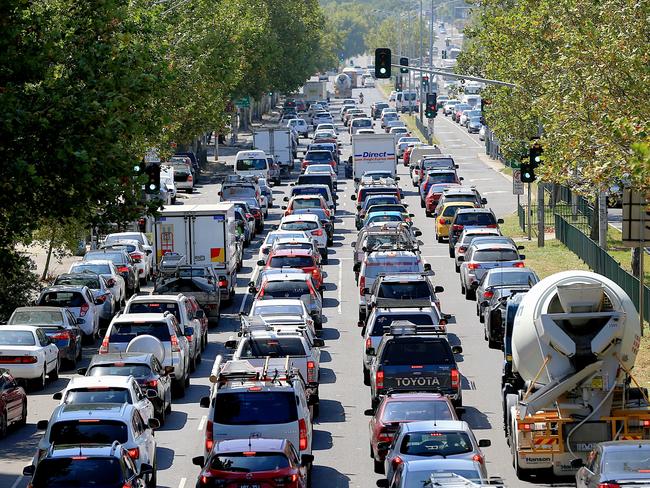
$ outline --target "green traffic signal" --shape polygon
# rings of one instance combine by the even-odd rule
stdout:
[[[375,51],[375,77],[379,79],[385,79],[391,77],[391,50],[388,48],[377,48]]]

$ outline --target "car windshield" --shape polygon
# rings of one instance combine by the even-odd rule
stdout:
[[[151,335],[164,342],[169,342],[171,339],[167,322],[150,322],[144,321],[142,322],[115,322],[111,328],[110,342],[118,343],[121,342],[130,342],[134,337],[142,335]]]
[[[105,364],[94,366],[92,366],[88,369],[87,376],[96,376],[100,377],[105,376],[133,376],[136,378],[143,378],[151,376],[151,369],[148,365],[142,364],[133,364],[115,363],[113,364]]]
[[[295,199],[292,204],[292,208],[297,210],[300,209],[321,208],[321,203],[320,199],[317,199]]]
[[[132,404],[130,393],[126,388],[106,387],[97,387],[95,388],[81,388],[68,391],[64,399],[64,403],[69,404],[92,403],[125,403]]]
[[[240,171],[263,170],[267,169],[267,162],[265,158],[246,158],[244,159],[238,159],[236,163],[236,170]]]
[[[39,299],[38,304],[42,306],[49,306],[62,307],[77,308],[87,304],[82,294],[78,292],[58,291],[52,291],[50,292],[45,292]]]
[[[470,437],[466,432],[434,432],[429,431],[409,433],[405,435],[400,446],[399,453],[416,456],[445,456],[461,454],[471,452],[474,450]]]
[[[331,158],[331,153],[328,151],[308,151],[305,156],[305,159],[315,161],[329,161]],[[328,137],[330,134],[324,133],[318,135],[321,137]]]
[[[237,472],[244,473],[266,471],[275,471],[289,467],[289,461],[285,454],[272,452],[246,452],[244,453],[231,453],[216,455],[211,458],[210,468],[213,470],[229,472]]]
[[[180,315],[180,311],[177,303],[173,302],[163,303],[165,302],[150,302],[146,303],[134,302],[129,305],[128,312],[136,314],[143,313],[158,313],[171,312],[180,323],[182,319]]]
[[[97,275],[93,275],[88,273],[89,276],[66,276],[64,275],[60,276],[55,280],[54,285],[86,286],[87,287],[96,290],[101,288],[99,278]]]
[[[55,445],[67,444],[80,445],[88,445],[96,444],[109,446],[115,441],[122,443],[126,443],[129,439],[127,426],[124,422],[115,420],[105,420],[93,418],[58,422],[52,425],[50,433],[49,442]]]
[[[431,296],[431,292],[427,283],[423,281],[416,282],[383,282],[379,289],[378,296],[381,298],[386,298],[404,300],[408,300],[422,298],[428,298]]]
[[[275,298],[299,298],[303,295],[310,294],[309,285],[304,281],[286,281],[284,282],[268,282],[264,287],[264,298],[270,297]]]
[[[68,488],[72,487],[87,488],[112,488],[123,485],[124,480],[119,458],[113,457],[105,457],[99,458],[80,456],[60,458],[46,458],[40,462],[32,480],[30,486],[34,488]],[[101,476],[96,475],[101,472]]]
[[[283,337],[281,338],[258,338],[246,340],[241,350],[241,358],[268,357],[305,356],[306,353],[301,340],[296,337]]]
[[[0,345],[11,346],[33,346],[36,344],[34,334],[30,331],[0,330]]]
[[[466,226],[479,226],[496,225],[497,223],[495,218],[493,214],[489,213],[481,213],[473,212],[459,215],[455,223],[460,224]]]
[[[231,393],[219,392],[216,396],[214,411],[214,422],[218,424],[233,425],[253,425],[284,424],[297,421],[297,408],[295,395],[293,391],[240,391]]]
[[[72,267],[71,271],[76,272],[82,272],[86,270],[99,274],[111,274],[111,269],[110,265],[106,264],[94,264],[90,263],[86,264],[81,262],[80,264],[76,264]]]
[[[59,311],[31,310],[18,310],[13,314],[8,322],[9,325],[33,324],[38,325],[63,325],[63,314]]]
[[[604,457],[604,466],[602,472],[607,474],[616,473],[650,473],[650,446],[646,445],[637,447],[633,449],[626,449],[618,451],[606,451]]]
[[[382,422],[409,421],[436,420],[455,420],[455,416],[453,415],[449,405],[445,400],[438,401],[419,400],[417,401],[390,401],[385,405],[382,416]]]
[[[505,272],[492,271],[487,278],[487,286],[512,285],[528,285],[537,281],[532,273],[527,271],[515,272]]]
[[[428,179],[429,184],[449,183],[453,183],[457,181],[455,173],[438,173],[434,174],[429,174]]]
[[[449,158],[437,158],[433,159],[423,159],[423,166],[424,170],[427,170],[439,168],[454,168],[454,163],[453,159]]]
[[[300,268],[311,267],[315,266],[313,257],[309,256],[272,256],[269,262],[269,267],[276,268],[288,267],[295,268]]]
[[[472,257],[472,261],[483,262],[495,262],[516,261],[520,258],[518,254],[515,250],[507,249],[496,249],[492,250],[478,250],[473,253]]]
[[[380,315],[376,317],[371,334],[374,336],[380,336],[387,332],[393,321],[405,321],[415,325],[427,326],[428,325],[433,325],[433,321],[431,315],[427,313],[415,313],[413,314],[396,314]]]
[[[295,221],[291,222],[287,222],[283,223],[281,229],[284,230],[309,231],[316,230],[319,226],[317,222],[311,221]]]
[[[303,310],[302,306],[298,305],[272,305],[272,302],[264,302],[264,304],[260,306],[255,306],[253,310],[251,311],[251,315],[258,315],[262,316],[267,315],[303,315]]]
[[[451,365],[454,361],[448,344],[446,344],[446,339],[440,340],[430,340],[419,338],[388,342],[383,353],[382,363],[388,365],[411,365],[415,364],[436,365]]]

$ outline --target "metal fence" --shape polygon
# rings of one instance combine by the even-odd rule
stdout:
[[[574,214],[573,206],[565,203],[556,203],[555,205],[549,204],[544,204],[544,225],[546,229],[551,230],[555,225],[555,215],[558,214],[571,221],[575,225],[583,229],[587,226],[589,221],[586,216],[578,212]],[[537,234],[538,214],[538,204],[532,204],[529,211],[528,206],[520,203],[517,207],[519,225],[522,231],[526,232],[529,218],[532,228],[532,232]]]
[[[639,280],[621,267],[619,263],[578,228],[570,223],[561,215],[556,213],[554,216],[556,237],[590,267],[595,272],[601,274],[615,282],[631,297],[634,305],[639,308]],[[647,321],[650,316],[650,288],[644,286],[644,316]]]
[[[420,121],[420,119],[417,113],[416,112],[415,117],[416,126],[420,131],[427,139],[427,143],[430,144],[432,143],[432,134],[429,133],[428,122],[427,123]]]

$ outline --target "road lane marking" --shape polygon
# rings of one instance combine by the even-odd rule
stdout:
[[[186,483],[186,479],[184,476],[180,481],[178,487],[179,488],[184,488]]]
[[[472,145],[476,147],[482,148],[485,146],[480,144],[479,144],[471,137],[463,131],[460,127],[460,126],[455,125],[455,123],[448,121],[448,124],[461,134],[463,135],[463,139],[466,140],[471,141]],[[446,146],[445,142],[441,141],[444,147],[445,146]]]
[[[500,194],[506,193],[510,193],[509,191],[503,190],[497,190],[493,191],[483,192],[483,195]]]
[[[339,267],[338,284],[338,313],[341,314],[342,312],[342,260],[343,259],[339,258],[339,264],[338,269]]]
[[[207,420],[207,416],[205,415],[203,415],[200,421],[197,429],[198,431],[202,431],[205,425],[205,423]]]
[[[11,486],[10,488],[15,488],[22,482],[23,478],[22,474],[21,476],[20,474],[15,481]]]

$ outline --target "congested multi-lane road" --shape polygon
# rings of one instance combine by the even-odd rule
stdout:
[[[350,244],[357,237],[354,226],[355,204],[350,198],[353,181],[339,178],[339,205],[337,211],[334,245],[330,247],[325,279],[323,333],[326,345],[322,355],[320,395],[321,401],[320,415],[314,426],[314,456],[313,487],[372,487],[380,476],[375,474],[369,454],[368,419],[363,411],[370,407],[369,389],[363,385],[361,362],[362,343],[357,326],[358,289],[355,285]],[[493,445],[485,450],[489,475],[501,475],[510,487],[527,485],[514,477],[509,450],[503,435],[500,393],[501,352],[487,348],[473,305],[461,295],[459,280],[447,252],[447,244],[435,243],[432,219],[426,217],[404,166],[400,164],[398,172],[409,210],[415,214],[415,225],[423,231],[422,255],[435,271],[434,283],[446,289],[441,295],[442,311],[452,315],[448,328],[451,344],[462,344],[464,351],[459,358],[459,367],[463,376],[464,418],[481,438],[490,438]],[[192,376],[191,385],[184,398],[174,400],[173,411],[162,428],[155,433],[158,446],[158,486],[172,488],[194,486],[199,469],[192,465],[192,457],[201,454],[206,411],[199,406],[199,399],[210,391],[208,377],[214,358],[219,354],[226,354],[223,344],[239,327],[238,312],[247,310],[251,303],[246,286],[252,276],[262,235],[247,249],[244,267],[238,278],[238,292],[235,302],[224,311],[219,326],[210,330],[210,343],[203,356],[203,362]],[[477,139],[440,114],[435,120],[435,133],[443,152],[452,154],[467,185],[476,185],[498,217],[513,211],[515,206],[510,182],[478,158],[484,147]],[[13,432],[0,442],[0,455],[3,461],[0,471],[0,487],[16,488],[26,486],[28,481],[20,476],[22,467],[30,463],[40,434],[35,428],[37,420],[48,419],[57,402],[51,394],[62,389],[71,376],[69,371],[44,390],[29,395],[29,419],[26,427]],[[218,201],[219,184],[202,185],[185,203],[212,203]],[[281,218],[279,206],[289,187],[286,181],[273,188],[276,207],[270,211],[266,231]],[[337,102],[333,99],[331,110],[341,130],[342,162],[350,156],[349,138],[337,117]],[[378,89],[355,90],[354,97],[363,90],[365,110],[382,96]],[[88,359],[93,351],[87,348],[83,356]]]

